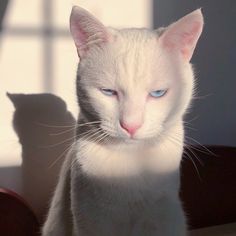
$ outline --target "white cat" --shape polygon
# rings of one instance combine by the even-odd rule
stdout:
[[[179,169],[183,148],[184,132],[182,118],[190,102],[193,91],[194,79],[192,68],[189,62],[191,58],[198,39],[202,31],[203,21],[201,10],[197,10],[179,20],[166,28],[155,31],[144,29],[124,29],[120,30],[107,28],[84,9],[74,7],[70,18],[71,32],[75,42],[80,60],[77,77],[77,90],[80,109],[77,132],[77,140],[72,148],[62,169],[59,182],[53,198],[47,220],[43,228],[43,236],[183,236],[187,234],[187,228],[184,215],[178,195],[179,185]]]

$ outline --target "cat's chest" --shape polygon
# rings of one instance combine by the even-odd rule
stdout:
[[[153,152],[143,150],[138,153],[128,152],[120,152],[112,151],[106,148],[98,147],[86,143],[86,149],[83,149],[85,142],[76,154],[71,173],[72,200],[73,210],[79,225],[84,222],[88,223],[92,219],[97,219],[85,227],[88,229],[94,229],[94,232],[103,232],[103,235],[137,235],[130,232],[142,224],[155,226],[155,222],[151,219],[157,219],[166,209],[165,201],[170,197],[177,197],[179,182],[179,173],[178,169],[181,156],[181,151],[170,152],[165,155],[161,152],[161,149],[153,149]],[[87,232],[83,235],[89,235]],[[107,222],[106,226],[103,222]],[[118,234],[113,233],[118,231]]]
[[[166,210],[166,201],[170,196],[169,189],[174,187],[177,194],[177,189],[175,180],[177,176],[174,176],[170,179],[162,179],[162,184],[159,179],[154,179],[154,176],[140,179],[137,176],[132,178],[117,178],[108,179],[92,177],[80,172],[80,174],[74,165],[72,173],[72,199],[73,209],[78,223],[88,221],[87,219],[97,219],[91,225],[87,225],[87,228],[92,228],[94,232],[99,231],[104,233],[101,235],[137,235],[132,233],[136,227],[138,227],[142,224],[147,224],[155,227],[155,223],[154,219],[158,219]],[[105,226],[103,222],[107,222]],[[170,183],[173,184],[171,188]]]
[[[179,180],[179,174],[178,169],[166,175],[153,172],[144,171],[130,175],[119,176],[115,175],[104,176],[92,175],[84,171],[80,163],[76,161],[73,166],[72,171],[72,185],[71,183],[73,193],[76,201],[80,204],[84,202],[86,206],[92,209],[99,209],[99,211],[104,211],[109,214],[120,212],[121,215],[126,215],[133,214],[137,211],[138,213],[143,212],[147,209],[154,206],[163,198],[169,195],[175,194],[178,190]]]

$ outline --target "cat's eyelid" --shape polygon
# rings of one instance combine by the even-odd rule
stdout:
[[[155,89],[149,90],[149,93],[154,92],[161,91],[165,91],[165,93],[169,90],[166,88],[157,88],[159,89]]]
[[[116,90],[108,88],[101,88],[99,89],[104,95],[109,96],[117,96],[118,94],[118,92]]]
[[[169,89],[163,88],[156,88],[158,89],[153,89],[150,91],[148,92],[161,91],[167,91]]]
[[[98,89],[103,90],[110,90],[115,91],[117,90],[112,87],[101,87]]]

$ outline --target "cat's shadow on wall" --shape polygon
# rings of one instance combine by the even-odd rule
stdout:
[[[61,166],[67,152],[74,139],[74,132],[75,120],[72,115],[67,109],[66,104],[61,98],[51,94],[12,94],[8,93],[7,95],[12,102],[15,108],[15,111],[13,117],[13,126],[16,133],[22,146],[22,180],[23,196],[32,207],[41,222],[45,216],[49,202],[56,184]]]

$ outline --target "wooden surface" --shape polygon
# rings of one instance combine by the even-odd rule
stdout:
[[[229,147],[211,146],[213,147],[208,147],[214,155],[200,147],[194,147],[202,151],[192,150],[198,158],[196,158],[192,153],[188,151],[192,158],[184,157],[183,160],[181,174],[181,188],[180,195],[183,201],[183,205],[187,215],[189,225],[191,229],[236,222],[236,148]],[[196,163],[192,164],[192,159]]]
[[[0,235],[9,236],[38,236],[39,229],[39,225],[35,216],[31,209],[21,197],[15,193],[9,190],[4,189],[0,189]]]
[[[189,236],[235,236],[236,234],[236,223],[232,224],[229,224],[217,226],[215,226],[207,228],[198,229],[191,232]]]

